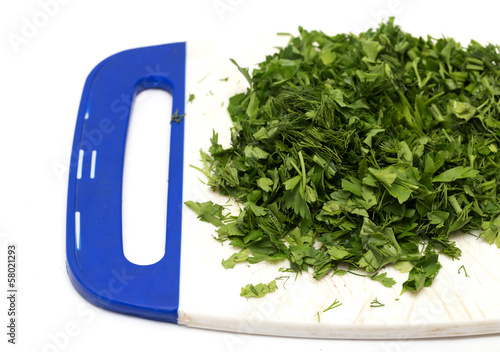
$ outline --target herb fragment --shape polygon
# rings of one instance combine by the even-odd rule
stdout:
[[[200,83],[207,78],[210,74],[207,74],[201,78],[198,82],[199,83]]]
[[[373,280],[379,281],[380,282],[386,287],[392,287],[396,282],[395,280],[389,277],[386,277],[387,273],[383,273],[379,274],[375,274],[369,277]]]
[[[325,312],[332,309],[339,307],[339,306],[343,304],[341,303],[336,299],[335,300],[329,307],[322,311]]]
[[[214,202],[208,201],[203,203],[199,203],[191,201],[186,201],[185,204],[187,206],[198,214],[198,219],[207,222],[219,227],[225,226],[222,220],[225,220],[226,217],[222,215],[223,207],[219,205],[212,203]]]
[[[177,109],[171,117],[171,122],[178,123],[184,118],[185,114],[179,114]]]
[[[421,288],[430,286],[432,282],[441,268],[441,265],[438,261],[438,253],[429,253],[422,257],[416,262],[414,266],[411,270],[407,281],[403,283],[402,293],[408,290],[415,292],[420,290]]]
[[[267,294],[275,291],[278,290],[275,279],[267,284],[260,283],[256,285],[249,284],[242,288],[241,291],[240,296],[247,298],[253,297],[258,298],[264,297]]]
[[[383,273],[370,275],[364,275],[356,273],[351,271],[346,271],[349,273],[357,276],[368,277],[372,279],[373,280],[381,282],[385,287],[392,287],[396,282],[395,280],[389,277],[387,277],[387,273]]]
[[[386,305],[381,303],[381,301],[380,303],[376,297],[370,304],[370,307],[373,308],[382,307]]]
[[[222,264],[226,269],[230,268],[234,268],[235,264],[238,262],[242,262],[247,260],[249,256],[249,251],[248,249],[244,249],[239,252],[232,255],[226,260],[222,260]]]
[[[464,265],[463,265],[459,268],[458,273],[459,275],[462,269],[463,269],[465,276],[465,277],[469,278],[469,275],[468,275]]]
[[[276,277],[275,280],[280,280],[284,279],[285,281],[283,283],[283,288],[286,289],[285,286],[290,277],[291,276],[278,276],[280,277]]]

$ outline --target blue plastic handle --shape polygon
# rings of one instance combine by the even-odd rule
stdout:
[[[87,79],[82,96],[75,130],[69,176],[67,214],[67,269],[73,285],[87,300],[101,307],[122,313],[176,323],[179,298],[179,282],[182,206],[183,156],[184,126],[183,120],[171,125],[166,241],[165,255],[159,262],[146,266],[137,265],[130,262],[124,256],[122,240],[122,180],[126,139],[132,101],[140,91],[151,88],[164,89],[173,95],[173,112],[184,114],[185,92],[185,42],[128,50],[109,57],[96,66]]]

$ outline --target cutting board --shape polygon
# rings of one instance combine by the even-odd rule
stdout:
[[[227,55],[232,52],[214,40],[195,43],[179,43],[129,50],[106,59],[91,72],[85,86],[76,125],[69,179],[67,221],[67,266],[71,281],[84,298],[101,307],[122,313],[194,327],[269,335],[328,338],[393,339],[455,336],[500,333],[500,280],[495,270],[500,264],[500,250],[471,235],[458,236],[456,240],[463,253],[459,261],[440,256],[443,268],[431,286],[419,292],[400,295],[401,287],[407,276],[391,268],[384,270],[398,283],[389,289],[378,282],[352,275],[325,277],[318,281],[308,272],[298,275],[278,271],[287,263],[237,264],[234,269],[224,269],[220,262],[236,251],[227,244],[222,244],[214,240],[215,228],[210,224],[199,221],[194,213],[182,203],[187,200],[225,204],[234,215],[238,213],[238,205],[211,191],[203,182],[204,176],[190,165],[200,166],[200,149],[208,150],[213,130],[219,134],[219,143],[229,145],[231,121],[226,110],[229,97],[246,89],[245,81]],[[172,111],[187,114],[180,122],[171,124],[166,240],[164,257],[152,265],[134,265],[124,256],[122,236],[122,189],[124,154],[130,108],[122,110],[112,109],[113,103],[121,94],[135,95],[143,89],[158,88],[170,92],[174,98]],[[275,38],[257,40],[246,48],[248,55],[237,60],[242,67],[261,62],[279,41]],[[248,284],[267,283],[282,276],[290,276],[277,281],[278,290],[259,299],[239,297],[240,289]],[[96,128],[103,132],[98,144],[88,139],[89,132]],[[342,305],[324,312],[336,299]],[[194,94],[195,99],[187,104],[188,94]],[[373,307],[375,299],[384,306]]]

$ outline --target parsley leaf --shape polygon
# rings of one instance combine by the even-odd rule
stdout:
[[[267,294],[276,291],[278,288],[275,279],[267,284],[260,283],[254,286],[253,284],[249,284],[242,288],[241,291],[240,296],[247,298],[253,297],[258,298],[264,297]]]
[[[421,258],[415,262],[414,266],[411,270],[407,281],[403,283],[402,293],[408,290],[415,292],[425,287],[430,286],[432,282],[441,268],[441,265],[438,261],[438,253],[428,253]]]
[[[234,268],[235,264],[238,262],[242,262],[248,259],[249,255],[249,249],[244,249],[240,251],[240,252],[232,254],[227,260],[222,260],[222,264],[226,269],[230,268]]]
[[[223,207],[219,205],[212,203],[214,202],[209,201],[202,203],[195,202],[191,201],[186,201],[185,203],[187,206],[198,214],[198,218],[203,221],[208,222],[214,225],[219,227],[225,224],[221,221],[225,219],[225,218],[222,214]]]

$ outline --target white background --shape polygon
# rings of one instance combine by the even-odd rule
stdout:
[[[228,46],[242,65],[253,65],[248,59],[253,48],[247,45],[255,36],[270,37],[279,32],[296,32],[299,25],[309,30],[317,29],[333,35],[342,32],[358,33],[376,25],[390,15],[396,16],[396,23],[412,34],[454,37],[465,45],[473,38],[481,42],[500,43],[498,24],[499,5],[492,1],[367,1],[260,1],[252,0],[156,1],[82,1],[31,0],[11,2],[3,1],[0,5],[0,97],[0,289],[6,289],[6,243],[17,242],[19,250],[19,333],[17,346],[8,346],[5,328],[0,328],[0,350],[37,351],[85,351],[89,350],[154,351],[202,349],[206,351],[269,351],[283,349],[290,351],[437,351],[482,349],[487,352],[500,342],[500,336],[411,341],[363,341],[298,339],[243,335],[189,328],[120,315],[94,307],[82,299],[69,282],[65,267],[65,218],[68,164],[78,106],[85,78],[94,66],[109,55],[130,48],[181,41],[194,41],[207,38]],[[0,327],[7,324],[7,300],[0,299]]]

